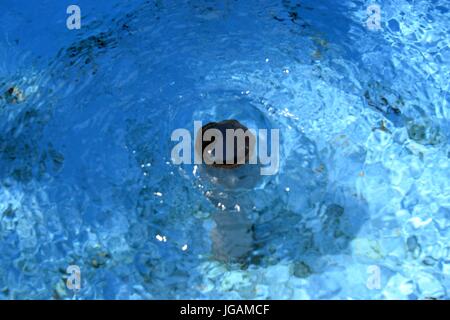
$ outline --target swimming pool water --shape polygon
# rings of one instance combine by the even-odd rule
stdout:
[[[44,0],[37,2],[3,0],[0,4],[0,294],[1,299],[198,299],[448,299],[450,287],[450,187],[449,34],[450,1],[396,0],[375,2],[381,10],[380,31],[367,27],[369,1],[226,0],[54,1]],[[249,127],[280,128],[280,170],[275,176],[255,176],[239,188],[224,189],[191,165],[174,165],[171,161],[171,132],[179,127],[192,130],[195,119],[205,122],[236,118]],[[66,29],[67,7],[73,3],[81,7],[81,30]],[[76,293],[66,286],[68,265],[80,267],[81,287]],[[229,251],[242,244],[244,255],[233,260]]]

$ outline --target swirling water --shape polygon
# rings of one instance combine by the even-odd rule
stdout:
[[[449,1],[380,0],[381,30],[370,30],[366,25],[368,1],[227,0],[78,1],[82,14],[81,30],[66,29],[66,3],[45,0],[32,5],[25,1],[2,0],[0,18],[0,206],[0,298],[111,299],[241,298],[250,299],[403,299],[448,298],[450,285],[449,80]],[[178,166],[171,163],[172,131],[178,128],[192,129],[194,120],[211,121],[234,117],[261,128],[280,128],[280,172],[276,175],[257,179],[248,187],[223,191],[189,165]],[[81,289],[74,293],[66,287],[68,265],[81,267]],[[244,242],[243,259],[229,259],[230,248]]]

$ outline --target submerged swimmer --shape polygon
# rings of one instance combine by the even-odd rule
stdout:
[[[220,122],[212,122],[204,125],[198,133],[195,148],[197,153],[206,164],[202,167],[201,176],[214,185],[213,191],[207,193],[208,199],[221,209],[214,217],[216,225],[211,234],[213,243],[212,248],[215,259],[226,262],[245,262],[254,248],[254,228],[252,222],[243,208],[249,208],[249,197],[243,197],[243,193],[253,188],[259,179],[259,166],[248,164],[255,151],[255,138],[248,128],[236,120],[225,120]],[[224,140],[228,133],[233,133],[234,141],[222,141],[222,154],[216,149],[220,148],[220,144],[215,138],[208,135],[208,131],[214,133],[214,129],[216,133],[220,132]],[[239,143],[238,139],[239,133],[245,135],[244,140]]]

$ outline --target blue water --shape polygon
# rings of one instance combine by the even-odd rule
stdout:
[[[295,0],[171,0],[127,1],[120,0],[34,1],[0,0],[0,299],[163,299],[192,298],[241,299],[448,299],[450,294],[450,182],[449,156],[450,2],[446,0],[394,0],[377,2],[381,10],[380,30],[370,30],[366,24],[369,1]],[[193,120],[218,121],[235,117],[249,126],[280,129],[280,171],[268,177],[251,176],[249,184],[233,189],[214,184],[210,176],[199,174],[193,165],[174,165],[171,161],[171,132],[179,127],[193,131]],[[81,7],[81,30],[68,30],[66,8],[73,3]],[[78,292],[66,286],[68,265],[79,266],[81,283]],[[240,258],[233,257],[232,251],[242,244]]]

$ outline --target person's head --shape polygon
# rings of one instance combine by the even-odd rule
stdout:
[[[200,170],[200,176],[216,187],[215,191],[236,191],[249,190],[255,187],[260,180],[260,166],[255,159],[256,138],[249,129],[238,121],[233,119],[216,122],[211,122],[203,126],[199,131],[196,138],[195,150],[201,158],[203,164]],[[234,143],[226,143],[227,130],[233,139],[229,138],[229,141]],[[221,143],[217,142],[216,136],[222,137]]]
[[[256,139],[253,133],[246,127],[236,120],[225,120],[220,122],[211,122],[203,126],[197,134],[197,138],[195,146],[195,150],[205,164],[216,168],[229,169],[234,169],[244,164],[248,164],[254,155],[254,152]]]

